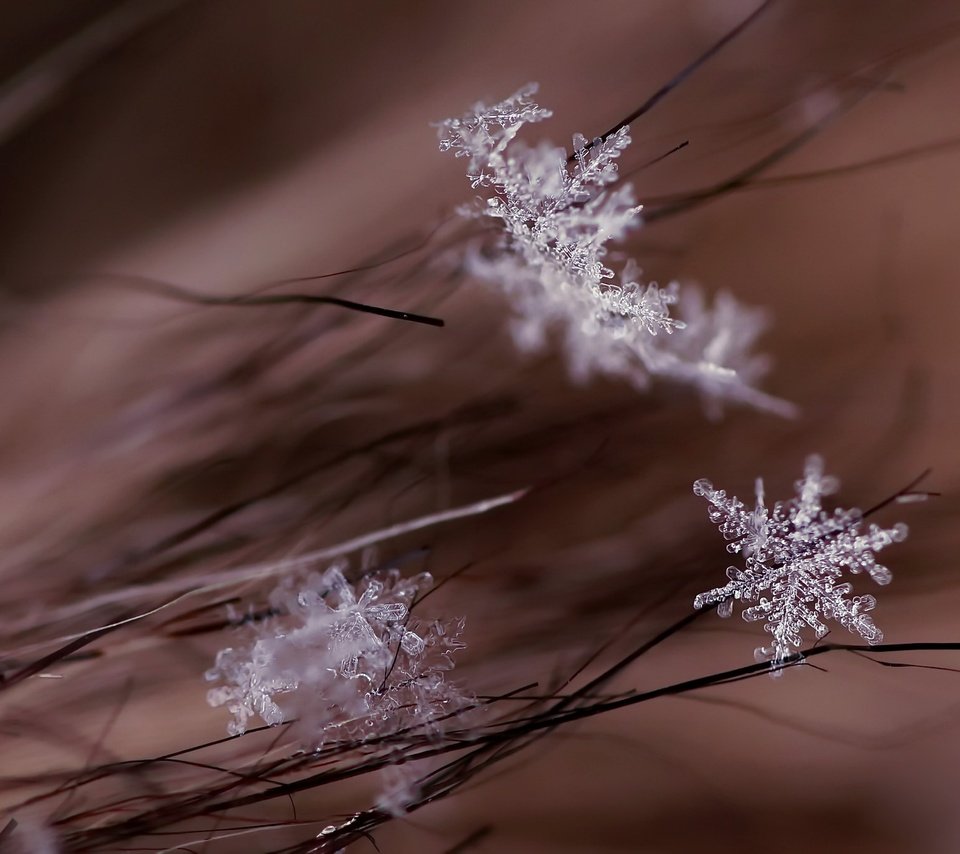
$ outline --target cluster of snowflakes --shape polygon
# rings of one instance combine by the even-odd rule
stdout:
[[[767,372],[768,360],[750,355],[750,348],[768,323],[764,312],[741,307],[733,298],[722,293],[711,310],[695,287],[681,293],[675,282],[662,289],[655,283],[642,284],[638,264],[627,260],[618,276],[606,263],[609,243],[621,240],[629,229],[640,224],[640,209],[631,184],[609,187],[618,179],[617,160],[631,141],[626,126],[605,139],[573,138],[574,155],[545,143],[532,148],[514,138],[525,124],[544,120],[553,114],[531,100],[537,89],[532,83],[493,107],[478,103],[467,115],[439,123],[440,149],[468,159],[467,175],[473,188],[491,190],[490,196],[460,210],[464,215],[491,217],[501,222],[502,242],[492,251],[474,247],[466,258],[468,272],[505,290],[516,314],[511,328],[517,347],[528,352],[543,348],[552,329],[562,334],[571,374],[580,382],[598,373],[623,378],[644,389],[654,375],[698,387],[710,415],[716,415],[723,400],[735,400],[782,414],[791,414],[791,406],[756,389],[753,385]],[[670,315],[674,305],[680,317]]]
[[[891,571],[877,562],[875,553],[907,536],[907,527],[900,523],[887,530],[871,523],[862,533],[863,517],[859,509],[824,511],[821,498],[835,492],[840,482],[823,474],[823,462],[818,456],[807,459],[804,478],[796,483],[796,498],[765,507],[763,481],[756,480],[756,503],[753,510],[703,479],[694,483],[694,492],[709,502],[708,515],[728,541],[727,551],[745,556],[745,568],[729,567],[727,584],[696,596],[693,604],[697,609],[715,604],[721,617],[731,616],[735,601],[755,603],[743,611],[745,621],[765,620],[765,630],[772,635],[772,644],[756,649],[757,660],[782,664],[802,648],[801,632],[809,627],[819,639],[828,631],[820,618],[833,619],[871,644],[881,643],[883,636],[869,614],[877,602],[871,595],[851,596],[853,586],[841,580],[845,571],[856,574],[866,571],[878,585],[891,582]]]
[[[380,736],[413,727],[419,732],[439,730],[468,701],[445,677],[454,665],[452,655],[462,647],[463,620],[422,622],[410,614],[416,598],[430,587],[433,579],[427,573],[403,579],[397,569],[365,576],[355,586],[345,578],[346,565],[339,563],[300,580],[287,578],[270,594],[270,617],[257,622],[251,645],[220,650],[206,680],[223,684],[208,691],[208,702],[215,707],[225,705],[234,717],[227,729],[232,736],[245,732],[253,716],[272,726],[295,719],[302,734],[317,748],[326,741]]]

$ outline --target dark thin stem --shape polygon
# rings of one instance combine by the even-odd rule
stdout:
[[[425,738],[404,740],[407,761],[426,759],[468,749],[467,753],[423,779],[424,795],[411,810],[449,794],[492,763],[501,761],[536,740],[538,735],[562,725],[667,696],[678,696],[705,688],[731,684],[781,669],[807,665],[811,658],[839,651],[877,655],[900,652],[960,651],[960,642],[919,642],[873,646],[840,644],[815,647],[778,664],[766,663],[752,664],[698,677],[647,691],[564,708],[559,704],[537,716],[495,724],[484,730],[448,731],[440,743]],[[375,771],[396,761],[393,750],[379,755],[364,757],[354,764],[327,770],[259,792],[223,797],[237,788],[236,783],[220,786],[113,824],[76,832],[64,838],[65,851],[97,850],[95,846],[115,842],[153,831],[175,821],[247,807]],[[390,819],[388,815],[377,809],[356,814],[315,850],[333,850]],[[691,621],[685,617],[606,670],[605,677],[611,677],[664,637],[675,633]],[[369,748],[400,743],[393,734],[363,742]]]
[[[960,148],[960,138],[952,138],[933,143],[916,146],[850,164],[764,178],[756,178],[725,187],[724,192],[729,193],[756,190],[773,189],[818,180],[842,177],[860,172],[892,166],[909,161],[950,152]],[[646,203],[653,206],[658,204],[667,205],[690,198],[700,198],[715,194],[715,188],[701,188],[687,193],[648,198]],[[655,163],[664,156],[655,159],[650,163]]]
[[[921,493],[916,493],[914,488],[930,475],[932,469],[928,468],[916,477],[908,484],[890,496],[865,511],[862,515],[866,517],[897,501],[901,497],[908,495],[936,496],[940,493],[925,492]]]
[[[737,173],[709,187],[674,196],[664,200],[660,206],[644,213],[644,222],[648,223],[687,211],[720,196],[746,187],[758,176],[801,148],[821,132],[830,122],[851,109],[858,103],[882,85],[882,81],[872,84],[860,92],[849,101],[838,105],[819,121],[813,125]]]
[[[911,147],[854,163],[804,172],[770,177],[753,181],[739,189],[768,189],[803,182],[844,176],[870,170],[894,165],[925,157],[951,152],[960,147],[960,138],[952,138],[937,142]]]
[[[689,140],[685,140],[665,152],[665,153],[658,155],[634,171],[641,171],[651,167],[671,156],[689,145]]]
[[[446,850],[445,854],[462,854],[472,848],[485,839],[493,832],[493,825],[485,825],[476,829],[454,846]]]
[[[57,663],[96,640],[114,630],[119,626],[113,625],[91,631],[73,640],[49,654],[38,659],[7,676],[0,673],[0,691],[8,689],[32,676],[42,672],[52,665]]]
[[[195,292],[174,284],[140,276],[122,275],[116,277],[123,280],[132,288],[198,305],[222,307],[240,307],[286,305],[290,304],[331,305],[365,313],[443,328],[445,322],[441,319],[409,312],[371,305],[333,296],[301,294],[270,294],[247,296],[231,296],[221,297]]]
[[[602,142],[651,110],[677,87],[691,76],[757,20],[765,11],[773,5],[774,0],[765,0],[759,7],[691,63],[685,67],[652,95],[634,111],[598,137]],[[596,140],[589,142],[567,159],[572,163],[580,155],[594,147]]]

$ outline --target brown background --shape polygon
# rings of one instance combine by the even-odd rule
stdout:
[[[559,354],[526,360],[513,352],[498,296],[421,263],[457,251],[455,222],[431,230],[471,194],[458,161],[440,155],[430,123],[536,79],[556,118],[536,129],[562,145],[578,129],[592,136],[610,126],[754,7],[744,2],[443,3],[47,2],[0,11],[0,288],[0,631],[7,651],[120,616],[108,609],[53,623],[61,605],[133,583],[295,554],[412,516],[535,483],[550,485],[506,510],[386,546],[384,558],[426,544],[437,576],[477,561],[436,603],[469,619],[462,678],[482,693],[551,678],[642,611],[641,637],[685,613],[693,593],[721,582],[727,555],[688,484],[701,475],[744,496],[761,473],[772,496],[787,496],[807,453],[818,450],[844,482],[843,503],[870,506],[930,466],[941,500],[888,513],[911,524],[911,539],[883,554],[896,576],[875,614],[889,641],[958,640],[956,559],[960,154],[949,147],[877,168],[741,191],[639,232],[629,248],[652,277],[692,279],[770,308],[776,320],[764,346],[778,364],[765,388],[798,403],[804,413],[793,423],[738,410],[712,424],[689,393],[663,387],[643,396],[614,382],[570,386]],[[444,851],[481,824],[494,828],[477,852],[740,851],[953,852],[960,846],[956,804],[960,750],[958,674],[944,671],[882,668],[861,659],[825,656],[826,673],[810,669],[650,704],[562,731],[488,782],[378,834],[381,851]],[[737,171],[868,86],[878,89],[768,175],[796,174],[859,162],[922,144],[960,139],[960,12],[952,2],[781,0],[741,38],[634,126],[626,173],[685,139],[687,149],[633,177],[641,200],[702,187]],[[3,774],[158,752],[222,734],[225,713],[205,707],[202,674],[223,636],[164,644],[137,630],[96,663],[73,665],[0,698]],[[131,293],[96,273],[140,273],[217,294],[241,293],[280,278],[352,268],[419,244],[431,233],[427,248],[381,268],[300,287],[443,316],[443,331],[323,310],[207,310]],[[649,687],[750,661],[760,627],[709,618],[634,666],[617,687]],[[259,492],[324,460],[414,424],[413,435],[330,466],[157,558],[142,554],[151,544],[221,506]],[[365,805],[353,792],[303,799],[300,817]],[[956,666],[956,655],[915,654],[899,660]],[[212,850],[270,850],[267,840],[249,841]]]

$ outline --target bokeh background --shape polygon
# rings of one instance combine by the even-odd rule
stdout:
[[[137,585],[297,554],[405,519],[531,485],[538,489],[513,506],[385,544],[383,560],[409,555],[439,577],[472,564],[433,604],[467,617],[469,647],[457,675],[481,694],[554,678],[635,620],[619,650],[687,613],[693,594],[721,582],[728,555],[689,484],[701,475],[745,497],[762,474],[773,497],[787,497],[808,453],[818,450],[843,482],[842,504],[872,506],[929,467],[939,500],[891,509],[881,522],[908,521],[912,537],[883,554],[895,575],[874,616],[890,641],[959,640],[956,553],[960,219],[960,8],[947,0],[778,0],[741,36],[632,127],[634,143],[621,162],[643,202],[683,194],[719,183],[849,103],[808,142],[747,185],[641,229],[627,248],[653,279],[691,281],[770,309],[774,323],[762,346],[777,362],[765,388],[801,407],[792,422],[735,408],[713,423],[688,391],[656,386],[646,395],[614,382],[571,385],[560,352],[524,358],[512,349],[503,299],[455,272],[466,228],[449,215],[472,195],[459,162],[438,153],[431,123],[535,81],[556,118],[533,129],[560,144],[606,130],[756,7],[738,0],[348,4],[238,0],[41,1],[0,9],[0,645],[11,662],[55,639],[160,603],[145,596],[88,608],[78,604]],[[388,826],[375,836],[382,852],[446,851],[481,827],[476,852],[692,851],[954,852],[960,847],[955,791],[960,780],[960,676],[945,670],[885,668],[859,658],[828,655],[812,668],[650,703],[562,730],[469,790]],[[203,674],[225,634],[172,637],[159,618],[101,644],[98,656],[0,694],[0,803],[13,804],[29,792],[17,775],[164,752],[223,734],[226,714],[205,704]],[[370,267],[295,288],[440,315],[442,330],[322,308],[221,309],[186,305],[137,290],[125,276],[148,276],[214,295],[245,294],[282,279]],[[645,688],[746,663],[762,636],[759,626],[709,617],[639,661],[615,686]],[[326,818],[370,802],[363,783],[298,799],[300,817]],[[208,846],[213,851],[268,851],[304,830]],[[957,667],[957,654],[913,654],[887,659]],[[649,169],[643,165],[686,139],[690,145]],[[183,840],[130,842],[148,851]],[[45,806],[15,814],[44,823]]]

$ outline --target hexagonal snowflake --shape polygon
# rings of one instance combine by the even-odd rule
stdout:
[[[765,505],[762,479],[756,481],[756,504],[752,510],[705,479],[694,483],[694,492],[710,502],[708,515],[728,541],[727,551],[745,555],[745,568],[729,567],[727,584],[698,595],[693,602],[696,609],[716,604],[719,616],[726,617],[732,613],[735,601],[756,602],[742,612],[746,621],[765,620],[765,628],[773,637],[771,645],[756,649],[757,661],[771,660],[778,665],[797,653],[802,645],[801,630],[810,627],[819,639],[829,631],[820,618],[833,619],[871,644],[881,643],[883,636],[868,613],[877,603],[872,595],[851,596],[852,585],[841,580],[845,570],[855,574],[866,571],[877,584],[888,584],[892,576],[888,569],[877,562],[875,552],[907,536],[907,527],[900,523],[887,530],[872,524],[862,533],[863,514],[857,509],[828,511],[822,508],[822,497],[836,491],[840,482],[823,474],[823,461],[813,455],[807,459],[804,478],[796,483],[797,497],[774,505],[770,510]]]

